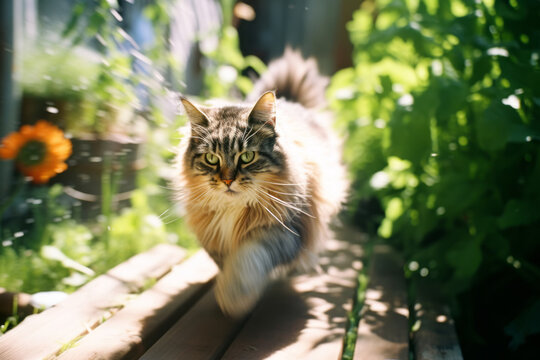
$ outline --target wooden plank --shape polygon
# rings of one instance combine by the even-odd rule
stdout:
[[[413,339],[415,359],[422,360],[436,359],[447,360],[462,360],[463,358],[452,318],[449,310],[447,306],[442,305],[444,300],[438,297],[435,291],[436,287],[426,281],[422,281],[419,285],[417,293],[417,297],[415,305],[416,316],[419,326],[418,330],[414,332]]]
[[[216,303],[213,290],[206,293],[201,300],[194,305],[187,313],[140,358],[142,360],[152,360],[195,359],[199,360],[210,359],[217,359],[223,352],[226,346],[236,334],[244,320],[242,319],[234,319],[224,316]]]
[[[0,337],[0,358],[4,360],[37,359],[42,359],[54,356],[60,349],[99,324],[109,311],[116,310],[122,306],[127,295],[140,290],[149,279],[157,279],[170,271],[171,267],[181,261],[185,255],[185,251],[176,246],[161,244],[146,252],[135,256],[93,280],[69,296],[66,300],[54,307],[45,311],[41,314],[29,316],[17,327]]]
[[[326,244],[328,249],[321,255],[320,261],[322,269],[320,274],[297,275],[290,279],[277,282],[267,291],[242,330],[224,355],[223,359],[320,359],[338,359],[342,351],[343,341],[347,323],[347,313],[351,308],[356,289],[358,272],[362,266],[360,259],[362,252],[359,242],[360,235],[342,231],[337,239],[329,239]]]
[[[176,267],[153,286],[127,305],[115,315],[86,336],[71,349],[62,354],[59,359],[64,360],[71,359],[75,360],[84,359],[134,359],[139,357],[171,327],[210,286],[210,281],[216,276],[218,269],[216,265],[204,251],[200,251]]]
[[[409,339],[407,293],[401,261],[388,246],[376,245],[370,259],[369,280],[364,307],[358,329],[358,337],[355,345],[354,360],[394,359],[408,359],[408,343]]]

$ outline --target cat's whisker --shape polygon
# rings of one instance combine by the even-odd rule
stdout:
[[[172,220],[165,222],[164,225],[168,225],[179,220],[180,218],[181,217],[177,217]]]
[[[252,128],[248,126],[246,126],[241,137],[242,141],[245,141],[246,133],[249,128],[249,130],[248,134],[250,133]]]
[[[310,217],[315,218],[314,216],[306,212],[290,203],[287,202],[279,198],[265,192],[261,190],[256,190],[263,194],[269,197],[280,204],[289,208],[297,211]]]
[[[294,196],[302,198],[310,198],[311,196],[309,195],[297,193],[288,193],[277,191],[273,189],[263,186],[259,186],[262,188],[268,191],[283,195],[287,195]]]
[[[202,197],[206,195],[211,191],[209,190],[205,191],[201,192],[203,193],[197,194],[196,193],[196,197],[192,199],[190,198],[189,200],[192,202],[194,202],[198,200]]]
[[[211,147],[212,145],[211,141],[207,138],[200,137],[196,136],[191,136],[191,138],[196,139],[198,139],[204,143],[208,146]]]
[[[190,186],[189,189],[183,189],[183,190],[179,195],[179,199],[181,200],[185,200],[194,201],[198,199],[202,196],[209,192],[208,187],[204,184],[198,184],[194,186]],[[195,199],[192,199],[193,196],[195,196]]]
[[[262,186],[261,189],[265,189],[264,194],[275,199],[272,200],[278,199],[280,199],[275,201],[279,201],[280,200],[286,203],[296,207],[305,205],[306,203],[302,200],[304,199],[294,198],[292,199],[288,198],[285,200],[280,198],[276,196],[275,197],[269,192],[274,192],[274,190],[270,189],[266,189]],[[286,194],[291,196],[295,196],[295,194]],[[280,193],[278,194],[282,194],[284,193]]]
[[[264,126],[270,122],[268,119],[266,122],[265,122],[261,125],[259,127],[256,131],[244,140],[246,142],[260,131]]]
[[[258,180],[255,181],[265,183],[276,185],[291,186],[302,186],[302,184],[292,183],[284,183],[272,182],[258,179]]]
[[[245,130],[244,132],[244,134],[242,138],[242,141],[247,142],[246,137],[248,137],[251,133],[253,131],[253,127],[249,127],[249,126],[244,130],[250,129],[249,130],[248,132],[247,130],[247,135]]]
[[[282,221],[265,206],[261,203],[258,204],[261,206],[272,216],[286,229],[292,233],[297,236],[301,236],[299,234],[294,231],[284,224],[284,222]]]
[[[256,200],[259,204],[263,205],[259,202],[262,201],[267,205],[273,209],[279,216],[282,221],[284,221],[282,215],[284,215],[285,215],[285,220],[289,220],[291,218],[291,214],[287,212],[284,213],[286,214],[283,214],[283,211],[280,211],[269,199],[268,201],[266,200],[262,197],[257,197]]]
[[[171,208],[167,208],[166,210],[159,215],[160,220],[164,214],[165,215]],[[166,215],[169,216],[170,216],[170,214]]]
[[[180,217],[172,214],[170,214],[164,218],[160,219],[164,225],[168,224],[169,222],[174,221]]]
[[[196,129],[197,131],[201,131],[206,135],[210,135],[210,134],[209,130],[205,127],[195,123],[191,122],[190,125],[193,131],[193,129]]]
[[[164,225],[167,225],[179,219],[181,217],[179,217],[175,214],[171,213],[167,213],[173,208],[171,207],[168,208],[160,214],[158,218],[162,221]],[[172,221],[169,219],[174,218]]]

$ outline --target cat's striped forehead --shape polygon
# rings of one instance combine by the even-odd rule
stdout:
[[[240,152],[249,147],[244,134],[248,133],[247,125],[238,124],[237,126],[224,126],[218,127],[214,130],[209,132],[204,142],[207,146],[207,149],[214,153],[222,153],[224,154]]]
[[[206,114],[210,121],[210,127],[217,127],[231,125],[238,125],[238,123],[243,123],[247,124],[248,118],[251,108],[246,106],[225,106],[221,107],[201,107],[201,110]]]
[[[198,148],[208,150],[217,153],[236,153],[248,148],[257,148],[264,142],[263,140],[269,137],[275,137],[275,133],[259,126],[255,128],[249,125],[249,116],[251,111],[251,107],[230,106],[209,108],[200,107],[210,122],[207,127],[201,128],[197,125],[192,125],[196,134],[195,139],[201,141],[194,141],[199,144]]]

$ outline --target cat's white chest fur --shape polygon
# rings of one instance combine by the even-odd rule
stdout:
[[[221,207],[211,214],[212,218],[210,222],[208,232],[211,238],[209,240],[215,243],[222,253],[229,253],[232,246],[236,246],[239,239],[238,228],[238,223],[243,215],[246,207],[238,206],[230,206],[226,207]]]

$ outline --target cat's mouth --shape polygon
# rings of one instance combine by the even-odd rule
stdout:
[[[233,190],[229,188],[230,189],[225,190],[225,193],[232,196],[236,194],[238,194],[238,192]]]

